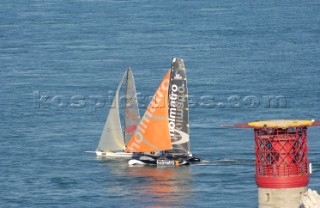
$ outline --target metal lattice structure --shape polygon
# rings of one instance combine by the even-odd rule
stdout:
[[[287,129],[277,128],[258,128],[254,130],[256,159],[256,173],[257,185],[264,186],[265,182],[277,184],[282,187],[286,185],[289,181],[294,187],[294,184],[298,185],[307,184],[309,180],[309,163],[307,155],[308,148],[307,145],[307,127],[292,127]],[[296,177],[299,177],[298,181]],[[277,179],[279,180],[272,180]]]
[[[304,175],[309,174],[307,151],[306,133],[307,127],[297,127],[299,128],[281,129],[255,129],[256,160],[256,171],[257,175],[264,176],[283,176],[300,175]]]

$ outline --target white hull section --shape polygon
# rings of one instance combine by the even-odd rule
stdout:
[[[132,157],[132,153],[120,152],[108,152],[96,151],[96,155],[100,157],[116,158],[130,158]]]
[[[147,164],[139,160],[134,159],[130,159],[132,160],[129,160],[128,164],[131,165],[145,165]]]

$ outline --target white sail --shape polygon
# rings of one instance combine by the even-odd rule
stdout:
[[[138,105],[136,89],[133,74],[130,68],[129,67],[127,71],[126,90],[125,106],[124,119],[124,136],[125,144],[127,144],[131,138],[133,134],[137,128],[140,122],[140,115]]]
[[[118,100],[120,88],[124,79],[127,75],[127,71],[126,71],[123,76],[119,84],[110,109],[102,134],[100,138],[99,144],[97,148],[98,151],[103,151],[105,152],[110,151],[114,151],[123,150],[125,145],[121,126],[119,111],[119,98]]]

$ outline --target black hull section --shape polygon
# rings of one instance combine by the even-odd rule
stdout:
[[[157,156],[151,155],[137,154],[132,157],[132,158],[129,162],[130,165],[147,165],[166,166],[187,166],[193,163],[196,163],[201,161],[202,160],[198,157],[189,156],[185,155],[169,155]]]
[[[192,163],[197,162],[201,162],[201,158],[197,157],[191,157],[188,161]]]

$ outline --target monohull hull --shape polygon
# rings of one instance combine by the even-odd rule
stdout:
[[[130,159],[132,157],[132,153],[124,152],[110,152],[96,151],[96,155],[99,157],[114,158],[126,158]]]

